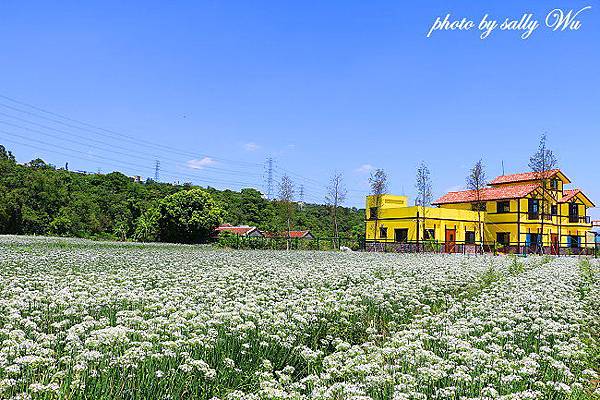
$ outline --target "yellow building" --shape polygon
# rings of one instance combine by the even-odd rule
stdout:
[[[592,224],[586,210],[595,206],[580,189],[564,189],[571,182],[559,169],[550,171],[543,179],[533,173],[528,173],[499,176],[480,192],[472,191],[449,192],[433,203],[434,207],[409,206],[406,196],[383,195],[367,197],[366,226],[366,242],[381,242],[407,244],[440,243],[446,251],[473,251],[483,241],[487,249],[500,247],[503,252],[537,252],[543,249],[545,253],[552,254],[579,252],[595,245],[589,241]]]

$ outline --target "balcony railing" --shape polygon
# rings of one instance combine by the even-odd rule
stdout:
[[[569,221],[570,223],[574,223],[591,224],[591,217],[589,216],[584,216],[570,215],[569,217]]]
[[[554,215],[548,214],[532,213],[528,213],[528,220],[539,220],[543,218],[545,220],[552,220],[553,216]]]

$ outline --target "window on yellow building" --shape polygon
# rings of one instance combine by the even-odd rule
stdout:
[[[505,246],[510,244],[510,233],[508,232],[498,232],[497,235],[497,243],[501,245],[505,245]]]
[[[468,244],[475,244],[476,238],[475,232],[473,231],[466,231],[465,236],[465,242]]]
[[[580,222],[579,221],[579,208],[577,203],[570,203],[569,206],[569,222],[574,223]]]
[[[529,199],[528,204],[528,219],[531,220],[535,220],[539,219],[539,200],[537,199]]]
[[[370,207],[369,210],[369,219],[377,219],[378,209],[377,207]]]
[[[487,206],[485,202],[476,202],[471,204],[472,211],[485,211],[487,210]]]
[[[575,235],[571,235],[567,237],[568,245],[571,248],[577,248],[581,247],[581,238]]]
[[[394,236],[395,241],[400,243],[404,243],[408,242],[408,229],[395,229],[394,232],[395,238]]]
[[[557,216],[558,214],[558,205],[551,205],[551,215],[553,216]]]
[[[510,201],[499,201],[501,202],[497,202],[497,213],[510,213]]]
[[[426,229],[425,232],[425,240],[435,240],[435,230],[433,229]]]
[[[380,227],[380,238],[386,239],[387,237],[387,227]]]

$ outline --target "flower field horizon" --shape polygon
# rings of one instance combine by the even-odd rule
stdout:
[[[571,257],[510,257],[342,252],[225,250],[204,246],[96,242],[80,239],[0,236],[0,399],[332,399],[393,399],[600,399],[600,260]]]

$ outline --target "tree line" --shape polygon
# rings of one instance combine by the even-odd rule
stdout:
[[[104,174],[83,174],[56,167],[38,159],[19,165],[11,152],[0,144],[0,234],[20,234],[55,235],[117,240],[159,241],[189,243],[206,241],[216,226],[224,222],[236,225],[257,226],[260,230],[282,233],[294,229],[311,231],[314,235],[324,237],[355,237],[364,235],[364,209],[341,206],[346,194],[340,179],[333,193],[329,187],[326,204],[301,204],[294,200],[294,187],[290,177],[284,176],[278,186],[278,197],[274,200],[266,199],[257,189],[245,188],[239,191],[204,188],[190,184],[182,185],[158,182],[149,179],[144,182],[134,182],[127,176],[119,172]]]

